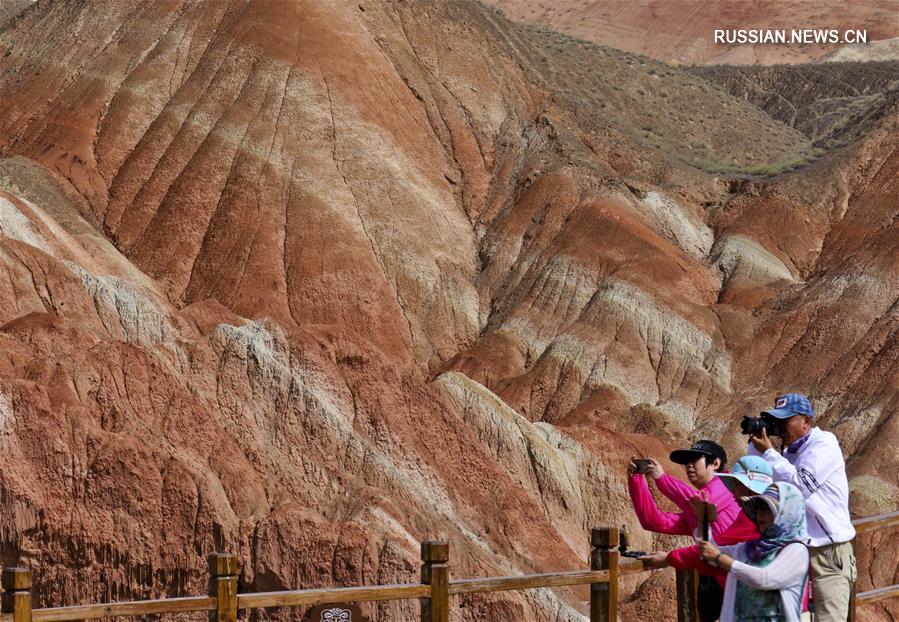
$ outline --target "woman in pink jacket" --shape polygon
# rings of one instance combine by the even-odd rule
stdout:
[[[655,480],[658,490],[676,505],[679,512],[666,512],[658,508],[649,489],[646,479],[633,462],[629,468],[628,489],[637,516],[644,529],[658,533],[693,536],[699,523],[690,501],[698,498],[715,505],[717,509],[717,518],[709,523],[711,534],[715,536],[728,529],[740,514],[740,507],[732,494],[715,474],[724,469],[727,460],[726,453],[721,446],[711,440],[699,440],[688,449],[675,451],[670,454],[670,461],[684,465],[689,485],[665,473],[657,461],[651,460],[645,474]],[[722,589],[713,577],[701,576],[698,599],[700,606],[700,615],[703,620],[715,620],[720,610]]]

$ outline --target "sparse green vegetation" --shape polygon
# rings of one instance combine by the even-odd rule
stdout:
[[[736,96],[717,81],[711,81],[681,66],[668,65],[648,58],[604,47],[540,27],[516,24],[522,50],[534,59],[533,65],[549,91],[559,95],[554,101],[571,107],[584,127],[612,127],[628,135],[635,142],[706,171],[717,173],[772,175],[809,162],[817,156],[811,138],[785,120],[775,118],[741,96]]]
[[[685,160],[688,164],[711,173],[730,174],[740,174],[770,176],[799,167],[809,162],[809,158],[801,158],[785,159],[765,164],[759,164],[747,166],[743,166],[732,163],[726,163],[704,158],[696,158],[691,160]]]

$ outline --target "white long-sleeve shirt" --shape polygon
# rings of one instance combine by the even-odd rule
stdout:
[[[844,459],[835,434],[813,427],[808,439],[796,453],[783,455],[771,448],[761,454],[750,441],[748,449],[750,455],[760,455],[772,466],[774,480],[788,482],[798,487],[805,499],[807,512],[808,546],[818,546],[851,541],[855,535],[848,508],[849,490]]]
[[[730,546],[722,546],[718,549],[735,560],[727,576],[719,622],[732,622],[736,621],[735,610],[737,585],[738,581],[753,588],[764,590],[779,590],[785,622],[799,622],[801,603],[809,566],[809,555],[807,547],[800,543],[793,543],[784,547],[770,564],[764,567],[748,565],[745,552],[746,542]]]

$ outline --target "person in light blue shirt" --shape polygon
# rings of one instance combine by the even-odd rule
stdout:
[[[775,450],[766,430],[750,437],[748,453],[761,456],[772,466],[774,480],[794,484],[801,492],[805,501],[808,526],[808,541],[813,577],[813,607],[816,622],[844,622],[848,617],[852,587],[857,577],[856,562],[852,546],[855,530],[851,522],[848,505],[849,489],[844,459],[836,436],[813,425],[815,414],[809,399],[804,395],[792,393],[778,396],[774,408],[764,411],[761,416],[781,425],[782,453]]]

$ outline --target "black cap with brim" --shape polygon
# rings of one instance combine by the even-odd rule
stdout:
[[[707,452],[688,450],[676,450],[670,454],[670,460],[675,463],[684,465],[693,462],[699,458],[704,456],[713,457],[711,458],[719,457]]]
[[[701,457],[717,458],[721,460],[722,466],[727,460],[726,453],[722,447],[716,443],[706,440],[702,440],[695,443],[688,449],[676,450],[671,453],[669,457],[672,462],[679,464],[685,465],[694,461]]]

